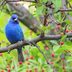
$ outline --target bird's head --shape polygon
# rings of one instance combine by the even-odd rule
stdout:
[[[15,14],[14,13],[11,17],[10,21],[14,23],[18,23],[18,16]]]

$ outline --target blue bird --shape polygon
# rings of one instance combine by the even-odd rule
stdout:
[[[7,38],[11,44],[13,44],[19,41],[20,41],[24,40],[24,36],[21,28],[18,21],[18,16],[15,14],[13,14],[10,19],[8,23],[5,28],[5,33]],[[22,61],[23,63],[24,60],[22,52],[22,46],[21,46],[17,48],[18,56],[18,61]]]

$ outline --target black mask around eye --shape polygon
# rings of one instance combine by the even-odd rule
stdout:
[[[12,18],[15,22],[18,21],[18,17],[15,13],[14,15],[13,13]]]
[[[16,18],[12,18],[15,22],[19,20]]]

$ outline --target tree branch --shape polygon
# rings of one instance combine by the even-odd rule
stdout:
[[[21,41],[20,41],[14,44],[10,45],[6,47],[0,48],[0,53],[5,52],[7,52],[14,49],[18,49],[16,48],[20,46],[30,45],[28,44],[38,43],[39,41],[48,40],[57,40],[61,39],[62,36],[60,35],[46,35],[43,37],[41,37],[40,35],[35,38],[28,41],[29,40]],[[67,38],[72,37],[72,33],[67,33],[66,36],[67,34]]]
[[[72,9],[61,9],[59,10],[55,13],[60,12],[67,12],[72,11]]]
[[[9,2],[9,0],[6,0],[6,1],[11,8],[15,11],[16,11],[17,15],[19,16],[19,20],[30,29],[36,33],[39,29],[39,31],[41,30],[37,27],[40,27],[39,24],[40,26],[40,23],[28,10],[22,5],[16,2]],[[10,0],[13,1],[15,0]]]
[[[15,0],[10,1],[12,0],[8,0],[8,2],[18,2],[22,1],[27,2],[31,2],[36,3],[36,1],[34,0],[17,0],[13,1]]]

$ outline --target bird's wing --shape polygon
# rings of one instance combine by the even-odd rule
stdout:
[[[24,37],[23,32],[20,26],[18,24],[15,28],[15,32],[17,36],[17,39],[22,40],[24,40]]]

